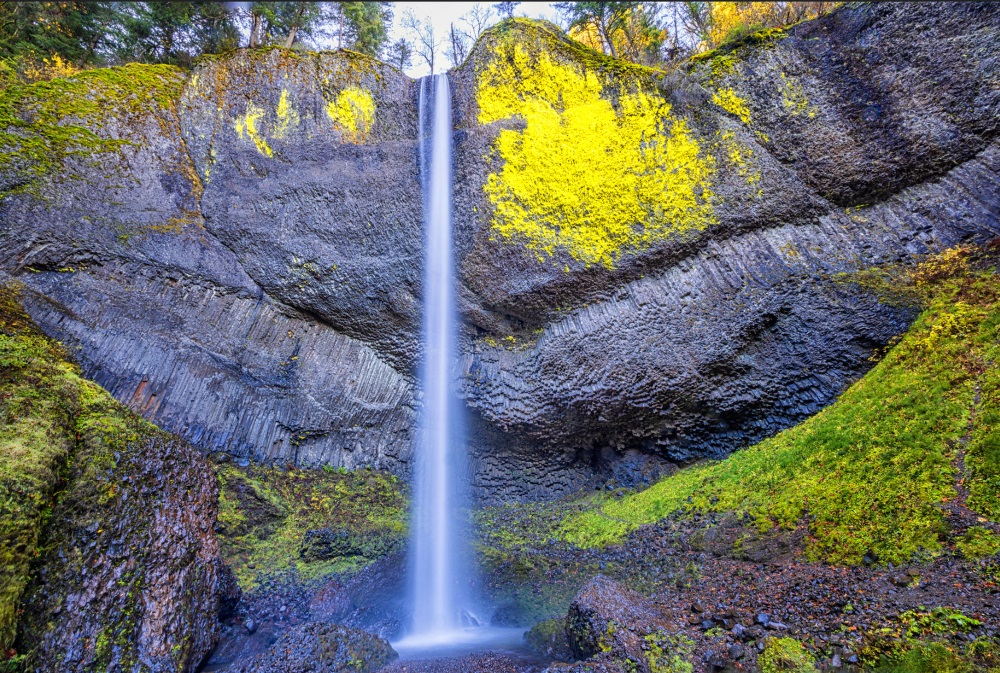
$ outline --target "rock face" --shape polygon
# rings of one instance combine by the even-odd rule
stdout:
[[[915,309],[890,305],[836,276],[999,234],[1000,68],[992,49],[1000,34],[1000,8],[993,4],[852,5],[821,19],[698,59],[669,75],[623,65],[586,51],[543,23],[513,21],[492,30],[451,78],[455,110],[455,207],[464,353],[457,381],[468,403],[474,486],[494,498],[548,497],[573,489],[637,452],[659,462],[728,454],[817,412],[867,369],[872,352],[907,327]],[[28,285],[28,311],[46,331],[76,348],[86,373],[151,420],[203,447],[253,459],[408,471],[413,433],[422,251],[416,84],[391,68],[348,54],[294,55],[271,49],[205,61],[188,76],[165,68],[147,69],[134,92],[92,75],[81,99],[105,101],[98,111],[62,110],[58,124],[90,127],[101,138],[127,142],[66,154],[38,179],[18,161],[0,164],[0,267]],[[19,94],[20,132],[46,138],[45,119],[30,112],[48,104],[30,92]]]
[[[220,562],[214,532],[217,492],[214,476],[201,455],[186,442],[156,438],[112,451],[100,430],[86,440],[74,458],[70,487],[54,509],[40,565],[25,596],[20,649],[32,653],[32,671],[195,671],[218,640]]]
[[[180,673],[195,671],[218,639],[220,604],[238,601],[238,587],[226,582],[215,533],[218,493],[214,472],[197,448],[160,430],[127,409],[94,383],[82,379],[59,345],[44,337],[17,306],[17,289],[0,285],[0,454],[3,458],[2,574],[3,650],[9,657],[20,653],[24,671],[143,671]],[[37,514],[10,495],[18,495],[43,511]]]
[[[380,669],[399,657],[387,642],[381,638],[359,630],[337,625],[312,623],[291,629],[282,635],[270,649],[246,663],[233,667],[234,673],[367,673]]]

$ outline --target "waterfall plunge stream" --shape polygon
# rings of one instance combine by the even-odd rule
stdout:
[[[407,636],[393,645],[404,659],[488,649],[519,649],[523,629],[490,628],[473,624],[469,591],[471,571],[463,522],[466,464],[464,435],[460,415],[461,408],[453,387],[452,369],[458,358],[452,227],[452,116],[448,75],[442,74],[421,78],[419,97],[419,160],[424,202],[425,236],[423,341],[425,348],[421,373],[422,405],[418,426],[411,547],[410,592],[414,617]]]
[[[421,171],[425,203],[425,248],[423,333],[425,356],[421,377],[423,400],[418,439],[413,542],[412,590],[414,613],[412,634],[422,636],[443,636],[459,626],[460,592],[464,579],[464,539],[459,530],[458,513],[463,442],[450,370],[456,359],[456,318],[451,221],[451,156],[452,128],[449,82],[446,74],[422,79],[419,103]],[[430,124],[426,124],[428,107],[431,111]],[[425,91],[431,83],[433,92]]]

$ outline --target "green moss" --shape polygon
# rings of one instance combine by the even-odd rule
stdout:
[[[87,70],[70,77],[29,84],[15,84],[0,90],[0,170],[16,185],[0,193],[0,197],[9,194],[35,190],[39,179],[58,171],[61,176],[83,178],[89,167],[99,165],[105,155],[119,152],[136,141],[129,138],[127,120],[145,116],[155,109],[174,110],[183,80],[183,73],[173,66],[130,64],[117,68]],[[77,161],[71,171],[66,162],[70,157]]]
[[[882,628],[864,634],[864,644],[859,653],[865,671],[876,671],[880,673],[1000,673],[1000,644],[994,638],[980,637],[969,643],[967,635],[972,629],[981,626],[980,622],[952,609],[940,607],[927,612],[922,608],[916,611],[908,611],[899,615],[899,628]]]
[[[977,382],[999,365],[983,357],[1000,338],[1000,297],[994,271],[970,269],[965,258],[973,253],[958,251],[932,259],[915,271],[912,278],[930,304],[903,339],[862,379],[848,389],[835,403],[800,425],[722,460],[682,470],[644,491],[568,516],[559,532],[563,538],[581,546],[598,546],[620,541],[630,530],[677,512],[706,511],[748,513],[761,529],[807,526],[806,551],[809,558],[856,565],[868,554],[884,562],[898,563],[941,553],[947,527],[940,503],[955,497],[954,447],[969,428],[969,410],[975,406]],[[969,488],[983,494],[982,471]]]
[[[567,36],[563,30],[549,21],[522,17],[514,17],[501,22],[489,30],[485,31],[477,42],[477,49],[480,42],[487,45],[485,51],[495,49],[497,44],[518,42],[524,45],[531,45],[534,50],[544,49],[567,60],[579,63],[589,70],[596,71],[618,81],[633,80],[639,77],[648,77],[658,71],[652,68],[609,56]]]
[[[758,664],[762,673],[813,673],[817,671],[814,658],[799,641],[789,637],[779,638],[772,638],[765,639],[763,651],[758,658]]]
[[[1000,332],[1000,315],[994,314],[988,317],[974,345],[982,352],[983,372],[978,378],[980,402],[964,460],[971,476],[966,485],[969,490],[968,505],[980,514],[994,521],[1000,521],[1000,341],[995,338]]]
[[[721,44],[715,49],[692,56],[688,61],[693,64],[710,62],[718,58],[729,54],[743,47],[750,46],[771,46],[788,35],[788,27],[777,27],[775,28],[766,28],[744,35],[737,35],[732,39]]]
[[[645,655],[651,673],[691,673],[695,670],[691,659],[696,645],[693,640],[682,634],[671,634],[661,630],[644,637]]]
[[[80,408],[78,371],[65,361],[62,349],[39,332],[19,307],[17,288],[0,286],[0,650],[10,649],[16,632],[17,607],[28,580],[29,564],[37,556],[40,533],[52,508],[54,492],[64,466],[74,447],[74,419]]]
[[[671,115],[672,106],[657,93],[648,77],[638,76],[610,81],[599,71],[542,43],[497,39],[490,46],[489,56],[477,71],[477,100],[480,124],[520,117],[525,123],[523,130],[502,129],[489,159],[503,164],[489,175],[484,189],[493,206],[491,228],[500,238],[523,245],[542,261],[561,250],[585,265],[613,266],[622,255],[645,249],[656,243],[693,234],[716,223],[712,185],[715,165],[685,120]]]
[[[355,556],[307,562],[300,557],[300,551],[305,533],[310,530],[326,528],[351,531],[361,536],[389,538],[400,538],[405,535],[407,499],[400,483],[394,476],[372,470],[344,471],[251,466],[243,468],[227,463],[216,466],[220,489],[219,514],[219,537],[223,557],[231,565],[243,589],[253,589],[266,576],[291,572],[307,580],[334,573],[356,570],[370,562],[385,545],[374,545],[371,556]]]
[[[969,559],[978,560],[993,556],[1000,552],[1000,536],[985,527],[979,526],[973,526],[957,541],[956,545],[962,555]]]

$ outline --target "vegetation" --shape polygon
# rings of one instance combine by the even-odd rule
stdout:
[[[526,122],[523,130],[503,129],[493,148],[503,167],[490,175],[484,188],[494,207],[492,228],[501,237],[522,243],[542,260],[562,250],[582,264],[612,266],[623,253],[646,248],[660,241],[702,230],[716,222],[712,202],[713,159],[707,156],[685,120],[671,116],[671,106],[656,93],[644,89],[639,78],[617,83],[617,109],[604,94],[607,84],[594,72],[558,61],[558,53],[512,40],[500,29],[493,34],[494,57],[476,74],[480,124],[518,116]],[[546,40],[545,28],[528,24],[539,40]]]
[[[114,124],[105,127],[105,122],[115,116],[118,120],[144,117],[152,111],[173,111],[184,78],[174,66],[131,64],[123,67],[81,71],[66,77],[26,84],[14,83],[0,91],[0,169],[8,176],[17,178],[4,194],[34,189],[38,178],[51,174],[58,169],[64,178],[85,175],[93,162],[106,161],[107,155],[119,153],[132,144],[126,129]],[[71,157],[74,161],[71,166],[67,162]]]
[[[0,287],[0,652],[10,649],[16,632],[17,608],[28,579],[29,564],[37,555],[40,534],[51,508],[57,484],[74,447],[76,418],[80,410],[80,381],[77,370],[66,362],[62,349],[35,328],[19,306],[16,288]]]
[[[386,50],[392,17],[391,2],[262,2],[240,3],[210,2],[132,2],[92,1],[61,2],[34,1],[0,3],[0,85],[4,79],[31,82],[69,73],[64,70],[135,62],[190,67],[200,55],[219,53],[239,47],[280,46],[284,47],[333,45],[378,57]],[[249,39],[241,46],[241,27]]]
[[[264,577],[291,572],[301,579],[309,580],[331,573],[358,569],[378,557],[390,545],[369,543],[375,537],[401,541],[405,535],[407,520],[407,498],[397,477],[375,471],[317,470],[259,466],[240,467],[231,463],[219,463],[217,469],[220,491],[218,533],[223,557],[230,565],[243,589],[254,589]],[[357,545],[364,554],[326,559],[302,559],[301,550],[306,531],[318,529],[347,531],[358,540]]]
[[[798,640],[789,637],[777,638],[772,637],[764,640],[764,649],[758,659],[758,664],[762,673],[815,673],[817,670],[814,659],[811,655]]]
[[[663,65],[720,48],[728,48],[770,29],[780,28],[827,13],[841,3],[833,2],[687,2],[667,3],[645,2],[557,2],[572,38],[612,56],[651,66]]]
[[[941,504],[956,498],[956,450],[971,436],[970,447],[989,445],[979,438],[990,433],[977,409],[997,403],[982,383],[992,381],[998,365],[993,350],[1000,337],[1000,297],[994,269],[972,249],[960,248],[937,256],[904,274],[911,289],[923,297],[928,306],[907,334],[869,374],[848,389],[838,401],[804,423],[719,462],[704,463],[681,471],[644,491],[567,516],[560,530],[561,537],[580,546],[598,546],[619,542],[632,529],[675,513],[732,511],[752,518],[759,529],[807,527],[806,552],[810,558],[855,565],[866,558],[895,563],[941,554],[948,532]],[[975,471],[966,484],[980,499],[968,502],[982,514],[992,516],[995,494],[985,485],[998,471],[994,446],[972,453]]]
[[[861,656],[865,669],[885,673],[967,673],[980,672],[997,673],[1000,669],[1000,645],[995,639],[980,637],[963,647],[952,641],[964,642],[966,633],[982,625],[978,620],[971,618],[956,610],[942,607],[926,610],[922,607],[917,610],[904,612],[898,616],[899,626],[894,629],[883,628],[866,634]]]
[[[18,625],[20,601],[28,584],[32,561],[45,552],[42,532],[58,502],[74,521],[66,523],[68,529],[89,525],[95,513],[115,504],[122,476],[115,469],[145,451],[151,439],[170,441],[172,437],[128,410],[97,385],[81,378],[78,368],[70,362],[61,346],[38,331],[20,306],[17,286],[0,286],[0,652],[10,654]],[[135,612],[131,606],[114,614],[106,633],[123,639],[118,648],[135,646],[127,636],[138,628],[133,619]],[[130,585],[129,600],[139,602],[143,587],[142,572],[128,572],[119,577],[119,587]],[[84,551],[76,547],[66,550],[65,564],[79,564]],[[21,661],[24,656],[16,656],[9,661]]]

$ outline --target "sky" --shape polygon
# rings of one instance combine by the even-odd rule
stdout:
[[[413,40],[402,26],[403,15],[408,9],[419,19],[429,17],[433,25],[436,38],[443,40],[449,32],[450,24],[454,22],[457,28],[464,25],[460,20],[476,3],[490,8],[494,3],[452,2],[394,2],[393,7],[393,23],[390,33],[390,44],[403,37]],[[559,13],[550,2],[521,2],[515,10],[515,16],[526,16],[532,18],[543,18],[560,24]],[[410,68],[406,69],[407,74],[412,77],[419,77],[429,74],[429,69],[415,53]],[[439,57],[449,68],[451,65],[444,54],[444,47],[442,41],[442,51]],[[494,21],[499,20],[494,10]],[[441,70],[436,64],[436,70]]]

